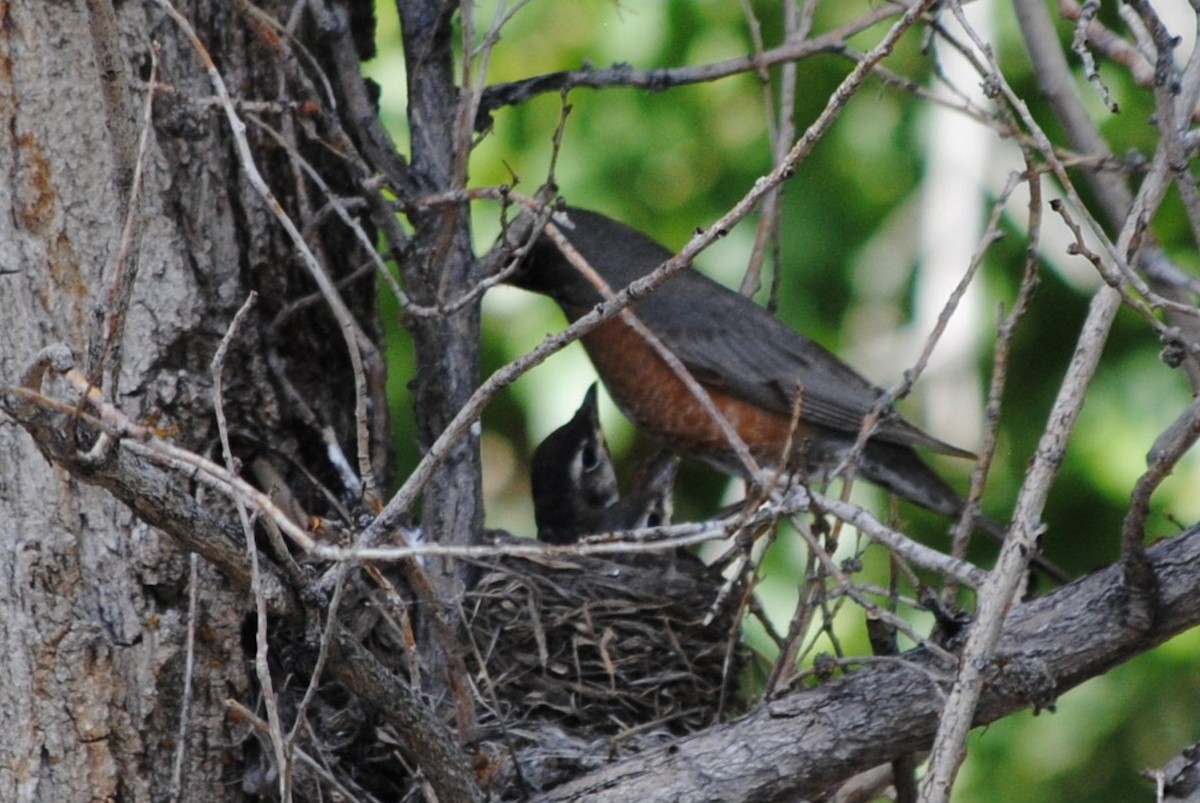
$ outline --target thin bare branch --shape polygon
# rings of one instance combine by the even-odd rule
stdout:
[[[586,69],[553,73],[488,88],[484,93],[475,123],[477,131],[490,127],[490,114],[500,107],[523,103],[540,94],[579,87],[599,88],[624,86],[659,91],[677,86],[706,82],[802,59],[818,53],[837,53],[844,47],[849,38],[887,19],[897,16],[900,9],[905,7],[898,4],[886,4],[822,36],[789,42],[759,54],[703,65],[647,71],[640,71],[626,65],[619,65],[606,69]]]

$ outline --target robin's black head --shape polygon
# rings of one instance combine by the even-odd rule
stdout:
[[[617,292],[633,281],[647,274],[672,256],[671,252],[637,230],[595,212],[567,207],[562,214],[556,214],[552,221],[584,259],[605,281],[613,292]],[[569,314],[580,314],[604,299],[592,283],[571,264],[547,234],[541,235],[526,257],[520,269],[508,281],[515,286],[547,295],[556,300]]]
[[[569,422],[552,433],[536,448],[532,459],[531,476],[532,493],[539,540],[550,543],[573,543],[583,535],[598,532],[604,511],[618,499],[618,492],[615,472],[599,421],[596,395],[597,387],[594,383],[589,389],[581,406]]]

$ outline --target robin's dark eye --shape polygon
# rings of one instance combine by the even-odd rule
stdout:
[[[594,470],[598,464],[598,458],[597,449],[595,444],[590,443],[585,445],[581,452],[581,463],[584,470],[589,471]]]

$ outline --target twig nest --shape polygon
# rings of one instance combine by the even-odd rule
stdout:
[[[466,597],[464,609],[473,644],[473,671],[483,727],[481,750],[496,762],[519,765],[498,772],[501,787],[519,778],[536,791],[568,779],[621,754],[637,751],[712,725],[730,709],[743,657],[737,613],[737,594],[721,594],[725,582],[690,553],[673,551],[608,557],[572,555],[532,557],[500,556],[481,564],[476,584]]]
[[[688,552],[656,552],[607,557],[572,555],[528,557],[498,556],[477,562],[473,584],[463,600],[461,634],[478,726],[467,748],[474,752],[477,776],[495,800],[518,800],[571,779],[620,756],[658,746],[719,721],[731,708],[743,657],[738,617],[739,589],[721,596],[725,581]],[[420,786],[390,725],[336,683],[325,679],[309,703],[298,747],[303,756],[293,767],[296,800],[324,800],[331,794],[366,800],[404,799]],[[421,614],[399,565],[374,578],[357,572],[350,576],[338,617],[382,662],[401,677],[411,679],[412,624]],[[272,633],[271,659],[281,716],[288,728],[295,721],[320,634],[284,628]],[[277,794],[277,773],[269,745],[249,743],[243,787],[249,793],[273,799]],[[447,721],[452,721],[453,701],[443,699]],[[497,543],[514,539],[499,533],[490,535]]]

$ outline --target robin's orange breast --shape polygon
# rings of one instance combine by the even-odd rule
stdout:
[[[720,428],[682,380],[640,335],[618,315],[581,338],[592,361],[616,403],[636,427],[660,439],[679,452],[710,461],[727,459],[732,450]],[[701,383],[708,393],[713,405],[729,422],[757,459],[769,464],[781,464],[791,425],[787,417],[765,410],[709,384]],[[802,421],[791,441],[796,445],[806,433]]]

